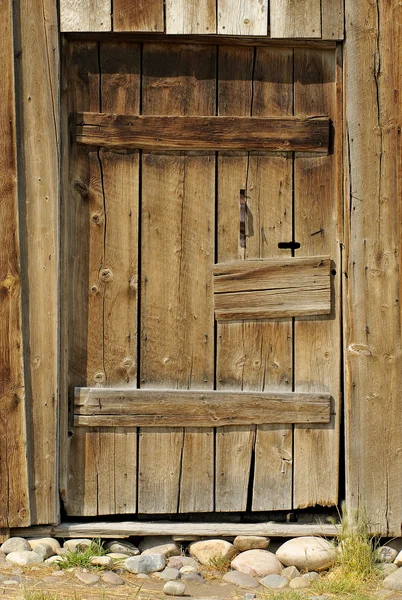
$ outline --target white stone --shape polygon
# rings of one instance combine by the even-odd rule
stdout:
[[[270,543],[270,539],[266,537],[260,536],[237,536],[234,540],[233,544],[238,551],[242,552],[253,549],[267,549]]]
[[[334,563],[336,556],[336,550],[333,544],[322,538],[311,536],[307,537],[294,538],[282,544],[276,553],[277,558],[286,566],[295,566],[299,569],[311,571],[319,571],[327,569]]]
[[[107,555],[115,561],[127,560],[128,556],[127,554],[111,552]]]
[[[10,553],[15,552],[29,551],[32,549],[26,539],[17,537],[11,537],[2,544],[0,548],[6,555]]]
[[[234,570],[237,570],[252,576],[260,577],[261,578],[271,574],[275,574],[280,575],[283,567],[277,557],[272,553],[266,550],[254,549],[241,553],[232,561],[231,565]]]
[[[190,544],[189,549],[190,554],[198,560],[203,565],[209,565],[212,558],[224,558],[230,561],[236,554],[236,549],[230,542],[220,539],[210,539],[208,540],[203,540],[194,542]]]
[[[129,542],[123,540],[119,541],[114,540],[112,541],[108,541],[105,545],[105,549],[109,550],[111,554],[112,553],[119,553],[123,554],[127,556],[135,556],[140,554],[140,550],[133,544]]]
[[[289,587],[292,589],[301,589],[310,587],[311,583],[309,580],[303,577],[297,577],[289,581]]]
[[[55,564],[64,562],[64,557],[62,556],[57,555],[49,558],[44,561],[46,565],[47,564]]]
[[[43,563],[43,559],[36,553],[30,550],[28,551],[16,551],[12,552],[7,555],[7,561],[17,565],[23,566],[27,566],[32,565]]]
[[[99,576],[95,574],[79,571],[75,571],[75,576],[78,580],[87,585],[93,585],[99,582]]]
[[[313,581],[320,579],[320,574],[314,571],[310,571],[302,575],[302,577],[306,579],[306,580]]]
[[[259,587],[259,583],[256,579],[249,575],[245,573],[238,571],[230,571],[223,576],[223,581],[245,588],[254,588]]]
[[[41,544],[36,545],[34,549],[32,551],[36,553],[44,560],[51,557],[55,555],[55,552],[53,548],[50,544],[45,543],[41,543]]]
[[[289,566],[282,570],[281,575],[289,579],[293,579],[299,576],[300,574],[299,570],[295,567],[293,566]]]
[[[183,574],[188,573],[194,572],[196,573],[198,572],[198,568],[192,565],[182,565],[184,566],[179,569],[179,572]]]
[[[116,586],[119,585],[124,585],[125,583],[124,579],[115,573],[111,571],[106,571],[101,574],[102,579],[105,583]]]
[[[179,581],[168,581],[165,585],[164,584],[163,591],[166,595],[173,596],[180,596],[184,595],[185,591],[185,584]]]
[[[106,555],[104,556],[94,556],[90,559],[90,563],[94,565],[95,566],[99,566],[109,568],[113,566],[113,559]]]
[[[86,549],[92,544],[92,540],[88,539],[70,539],[66,541],[65,541],[63,545],[64,548],[69,551],[74,552],[78,550],[82,550]]]
[[[162,554],[150,554],[148,555],[143,555],[134,557],[130,557],[125,560],[124,564],[127,570],[133,573],[141,573],[146,574],[154,572],[161,571],[165,568],[165,556]]]
[[[397,591],[402,591],[402,568],[397,568],[399,569],[395,572],[389,575],[384,579],[383,584],[386,589]]]
[[[163,554],[167,558],[174,556],[178,556],[181,554],[181,550],[178,545],[173,542],[169,543],[151,547],[147,549],[142,552],[142,555],[159,554]]]
[[[33,550],[40,544],[46,544],[50,545],[53,549],[54,550],[54,554],[57,554],[57,552],[61,547],[59,542],[55,539],[50,537],[46,537],[46,538],[41,537],[39,538],[31,538],[26,540],[29,544],[32,550]]]

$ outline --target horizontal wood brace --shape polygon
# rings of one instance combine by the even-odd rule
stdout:
[[[119,115],[107,113],[84,112],[76,114],[76,140],[80,144],[113,148],[119,147],[148,150],[251,150],[286,151],[327,152],[329,145],[329,117],[300,118],[296,117],[272,118],[244,117],[225,117],[213,116],[207,117]]]
[[[213,269],[215,315],[217,319],[224,320],[270,318],[282,318],[300,316],[312,316],[329,314],[331,310],[330,258],[326,256],[316,256],[318,257],[235,261],[215,265]]]
[[[292,393],[234,392],[181,390],[149,390],[106,388],[75,388],[74,425],[79,426],[109,426],[192,427],[218,427],[230,425],[248,425],[306,423],[328,423],[330,419],[330,404],[331,398],[328,394]]]

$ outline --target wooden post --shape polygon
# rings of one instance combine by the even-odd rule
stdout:
[[[58,477],[57,473],[58,453],[57,437],[58,405],[57,373],[58,361],[57,341],[58,329],[58,210],[59,176],[58,155],[59,151],[58,46],[57,3],[52,0],[42,0],[32,3],[28,0],[16,0],[15,5],[14,24],[16,67],[16,98],[17,102],[19,201],[21,212],[21,251],[24,256],[22,267],[23,300],[27,415],[27,427],[30,438],[30,474],[32,478],[30,492],[32,524],[54,523],[58,521]]]
[[[400,138],[401,124],[401,36],[402,2],[382,0],[346,0],[345,92],[346,106],[345,138],[346,160],[345,224],[348,259],[344,269],[344,291],[346,382],[346,449],[347,507],[364,510],[371,523],[384,535],[401,536],[402,500],[400,477],[402,467],[402,432],[401,423],[402,391],[401,314],[400,218],[401,188]]]

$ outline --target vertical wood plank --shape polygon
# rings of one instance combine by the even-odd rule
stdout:
[[[320,0],[270,0],[270,33],[272,38],[321,38],[321,4]]]
[[[254,35],[259,36],[268,35],[268,0],[217,0],[218,22],[218,33],[228,35]]]
[[[213,388],[214,364],[213,305],[211,283],[213,259],[214,221],[215,160],[214,153],[155,153],[143,153],[142,180],[141,354],[140,359],[141,387]],[[213,509],[213,437],[208,429],[199,432],[170,428],[158,429],[142,428],[140,432],[139,453],[139,512],[171,512]],[[143,114],[198,115],[215,113],[215,47],[151,45],[145,44],[143,55]],[[193,460],[195,444],[203,457],[195,464]]]
[[[186,0],[167,0],[166,7],[166,34],[211,34],[216,33],[216,0],[200,0],[197,2],[189,2]]]
[[[246,258],[284,257],[289,254],[290,250],[280,250],[277,243],[292,238],[292,154],[257,153],[251,158],[248,196],[247,201],[250,214],[254,215],[253,224],[254,233],[246,242]],[[290,509],[292,505],[292,426],[258,426],[256,439],[252,510],[269,510]],[[268,48],[258,48],[256,52],[253,115],[261,116],[293,115],[293,53],[292,49]],[[258,346],[264,350],[264,358],[256,388],[267,391],[291,391],[292,379],[292,320],[283,320],[278,322],[250,323],[250,338],[258,340]]]
[[[323,40],[342,40],[344,37],[344,0],[321,0],[322,30],[322,34],[321,36]]]
[[[112,27],[111,12],[111,0],[60,0],[60,32],[82,32],[107,31],[111,31]]]
[[[19,181],[19,194],[24,213],[24,223],[21,234],[25,237],[26,260],[24,264],[26,292],[23,310],[26,314],[26,362],[25,366],[26,380],[29,384],[29,395],[28,428],[31,433],[32,451],[31,471],[32,475],[31,505],[32,523],[54,523],[59,519],[58,469],[58,328],[58,266],[59,262],[58,243],[59,201],[59,63],[57,7],[52,0],[42,0],[33,5],[27,0],[21,0],[16,5],[16,54],[18,61],[16,70],[17,110],[21,125],[18,143]]]
[[[311,427],[297,424],[294,430],[294,501],[295,509],[318,505],[329,506],[338,503],[340,396],[340,267],[340,242],[338,238],[338,223],[342,217],[338,214],[337,183],[338,153],[320,156],[296,155],[295,164],[295,238],[301,245],[299,254],[305,256],[327,253],[333,261],[332,267],[336,274],[333,278],[332,311],[330,318],[295,319],[295,391],[331,393],[333,400],[333,415],[329,424]],[[335,130],[338,125],[335,52],[330,50],[295,49],[295,116],[310,116],[314,114],[328,114],[333,121]]]
[[[164,32],[164,11],[163,0],[113,0],[113,31],[157,32]]]
[[[400,3],[361,0],[357,2],[346,0],[345,86],[347,98],[345,132],[347,186],[345,200],[345,226],[349,251],[344,282],[346,372],[347,503],[350,510],[361,509],[384,535],[401,536],[402,502],[399,485],[402,458],[400,453],[402,432],[400,427],[402,371],[401,356],[401,269],[400,265],[401,235],[401,153],[400,134],[402,122],[401,97],[401,34],[402,12]]]
[[[0,254],[0,457],[0,525],[3,529],[20,522],[24,526],[30,525],[31,519],[30,511],[27,454],[27,427],[25,415],[25,385],[23,369],[23,356],[19,229],[17,196],[16,123],[14,85],[14,62],[12,1],[5,1],[0,4],[1,33],[0,38],[0,64],[2,75],[2,84],[0,88],[0,236],[2,243],[2,250]]]

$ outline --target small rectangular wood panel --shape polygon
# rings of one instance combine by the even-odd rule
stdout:
[[[314,117],[302,119],[296,117],[276,118],[204,116],[143,116],[85,112],[76,114],[76,139],[79,144],[112,148],[118,147],[132,149],[157,150],[259,150],[325,152],[329,150],[329,119],[325,117]]]
[[[231,425],[258,425],[276,423],[328,423],[330,418],[330,396],[326,394],[304,394],[282,393],[199,391],[150,390],[101,388],[76,388],[75,395],[74,425],[115,427],[116,426],[177,427],[219,427]]]
[[[214,277],[214,293],[215,317],[220,320],[280,318],[329,314],[331,309],[330,257],[313,257],[311,258],[296,258],[273,260],[272,259],[228,262],[215,265],[213,269]]]

